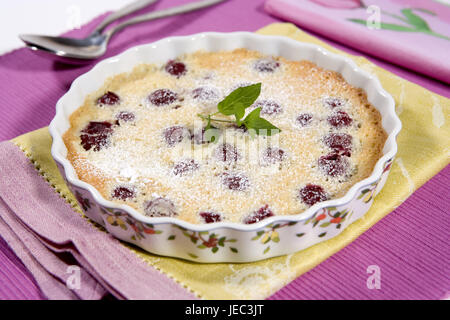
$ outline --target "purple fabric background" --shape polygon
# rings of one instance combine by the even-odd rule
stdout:
[[[120,299],[196,299],[194,295],[177,282],[151,267],[108,233],[100,232],[73,210],[71,206],[36,172],[36,168],[26,157],[19,147],[7,141],[0,143],[0,178],[0,234],[34,277],[35,281],[46,298],[58,300],[77,299],[95,300],[104,297],[107,292]],[[78,266],[80,270],[80,287],[72,290],[67,287],[71,266]]]
[[[273,295],[270,299],[439,299],[445,295],[450,286],[450,281],[446,273],[449,269],[450,255],[448,247],[448,235],[449,223],[447,207],[448,200],[438,196],[449,194],[450,169],[447,167],[415,193],[398,208],[351,244],[315,268],[300,277]],[[0,57],[0,91],[2,95],[0,141],[5,140],[49,124],[54,115],[54,106],[76,77],[88,71],[94,64],[81,67],[63,65],[37,56],[27,49],[20,49]],[[107,56],[112,56],[134,45],[151,42],[172,35],[184,35],[207,31],[254,31],[272,22],[281,22],[263,12],[263,0],[231,0],[210,9],[130,27],[113,38]],[[0,299],[39,299],[43,297],[30,275],[0,237]],[[372,62],[398,75],[446,97],[450,97],[450,88],[446,85],[369,56]],[[381,290],[369,290],[366,286],[367,275],[366,268],[370,265],[378,265],[381,269]],[[82,29],[70,32],[70,36],[85,36],[100,21],[100,17]],[[188,0],[161,1],[144,11],[156,9],[188,2]],[[318,37],[339,48],[352,54],[364,55],[343,45]]]

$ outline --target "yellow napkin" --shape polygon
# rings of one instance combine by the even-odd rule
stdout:
[[[241,264],[199,264],[178,259],[157,256],[123,243],[131,250],[148,263],[180,283],[200,297],[206,299],[264,299],[272,294],[300,275],[311,269],[348,244],[403,202],[409,195],[448,164],[450,131],[448,124],[449,118],[450,100],[432,93],[421,87],[400,78],[378,67],[361,57],[350,56],[327,45],[290,24],[272,24],[258,31],[261,34],[286,36],[304,42],[317,44],[327,49],[350,57],[363,69],[377,76],[385,89],[391,93],[396,102],[397,113],[402,120],[403,128],[398,138],[399,151],[384,189],[376,198],[370,211],[361,219],[355,222],[343,231],[339,236],[294,254],[273,258],[258,262]],[[21,147],[40,172],[59,193],[80,213],[82,213],[74,197],[70,192],[62,179],[50,154],[51,138],[46,127],[13,139],[14,143]]]

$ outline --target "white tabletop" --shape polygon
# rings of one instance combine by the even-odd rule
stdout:
[[[75,28],[77,28],[99,15],[108,11],[116,10],[133,1],[131,0],[2,0],[0,3],[0,54],[4,53],[16,48],[23,46],[23,42],[16,36],[21,33],[37,33],[42,34],[57,35]]]

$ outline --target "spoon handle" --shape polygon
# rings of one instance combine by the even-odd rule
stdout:
[[[158,1],[159,0],[139,0],[133,2],[117,11],[114,12],[106,17],[95,29],[92,33],[93,34],[98,34],[102,33],[105,28],[113,22],[129,14],[130,14]]]
[[[227,0],[203,0],[179,6],[161,10],[138,16],[125,21],[111,29],[106,32],[107,37],[110,38],[114,34],[119,31],[131,25],[139,23],[158,19],[166,17],[185,13],[197,10],[204,8],[226,1]]]

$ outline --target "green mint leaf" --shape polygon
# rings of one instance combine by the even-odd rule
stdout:
[[[266,130],[264,131],[269,137],[273,134],[281,132],[281,130],[272,124],[267,120],[263,118],[260,117],[260,115],[261,107],[257,108],[247,115],[247,117],[243,120],[243,124],[250,130],[251,129],[255,130],[257,134],[263,133],[262,130]]]
[[[240,120],[244,117],[245,113],[245,109],[251,106],[256,100],[260,94],[261,90],[261,83],[257,83],[252,85],[238,88],[232,92],[223,100],[218,104],[218,108],[219,112],[225,115],[235,115],[237,124],[240,125]]]

